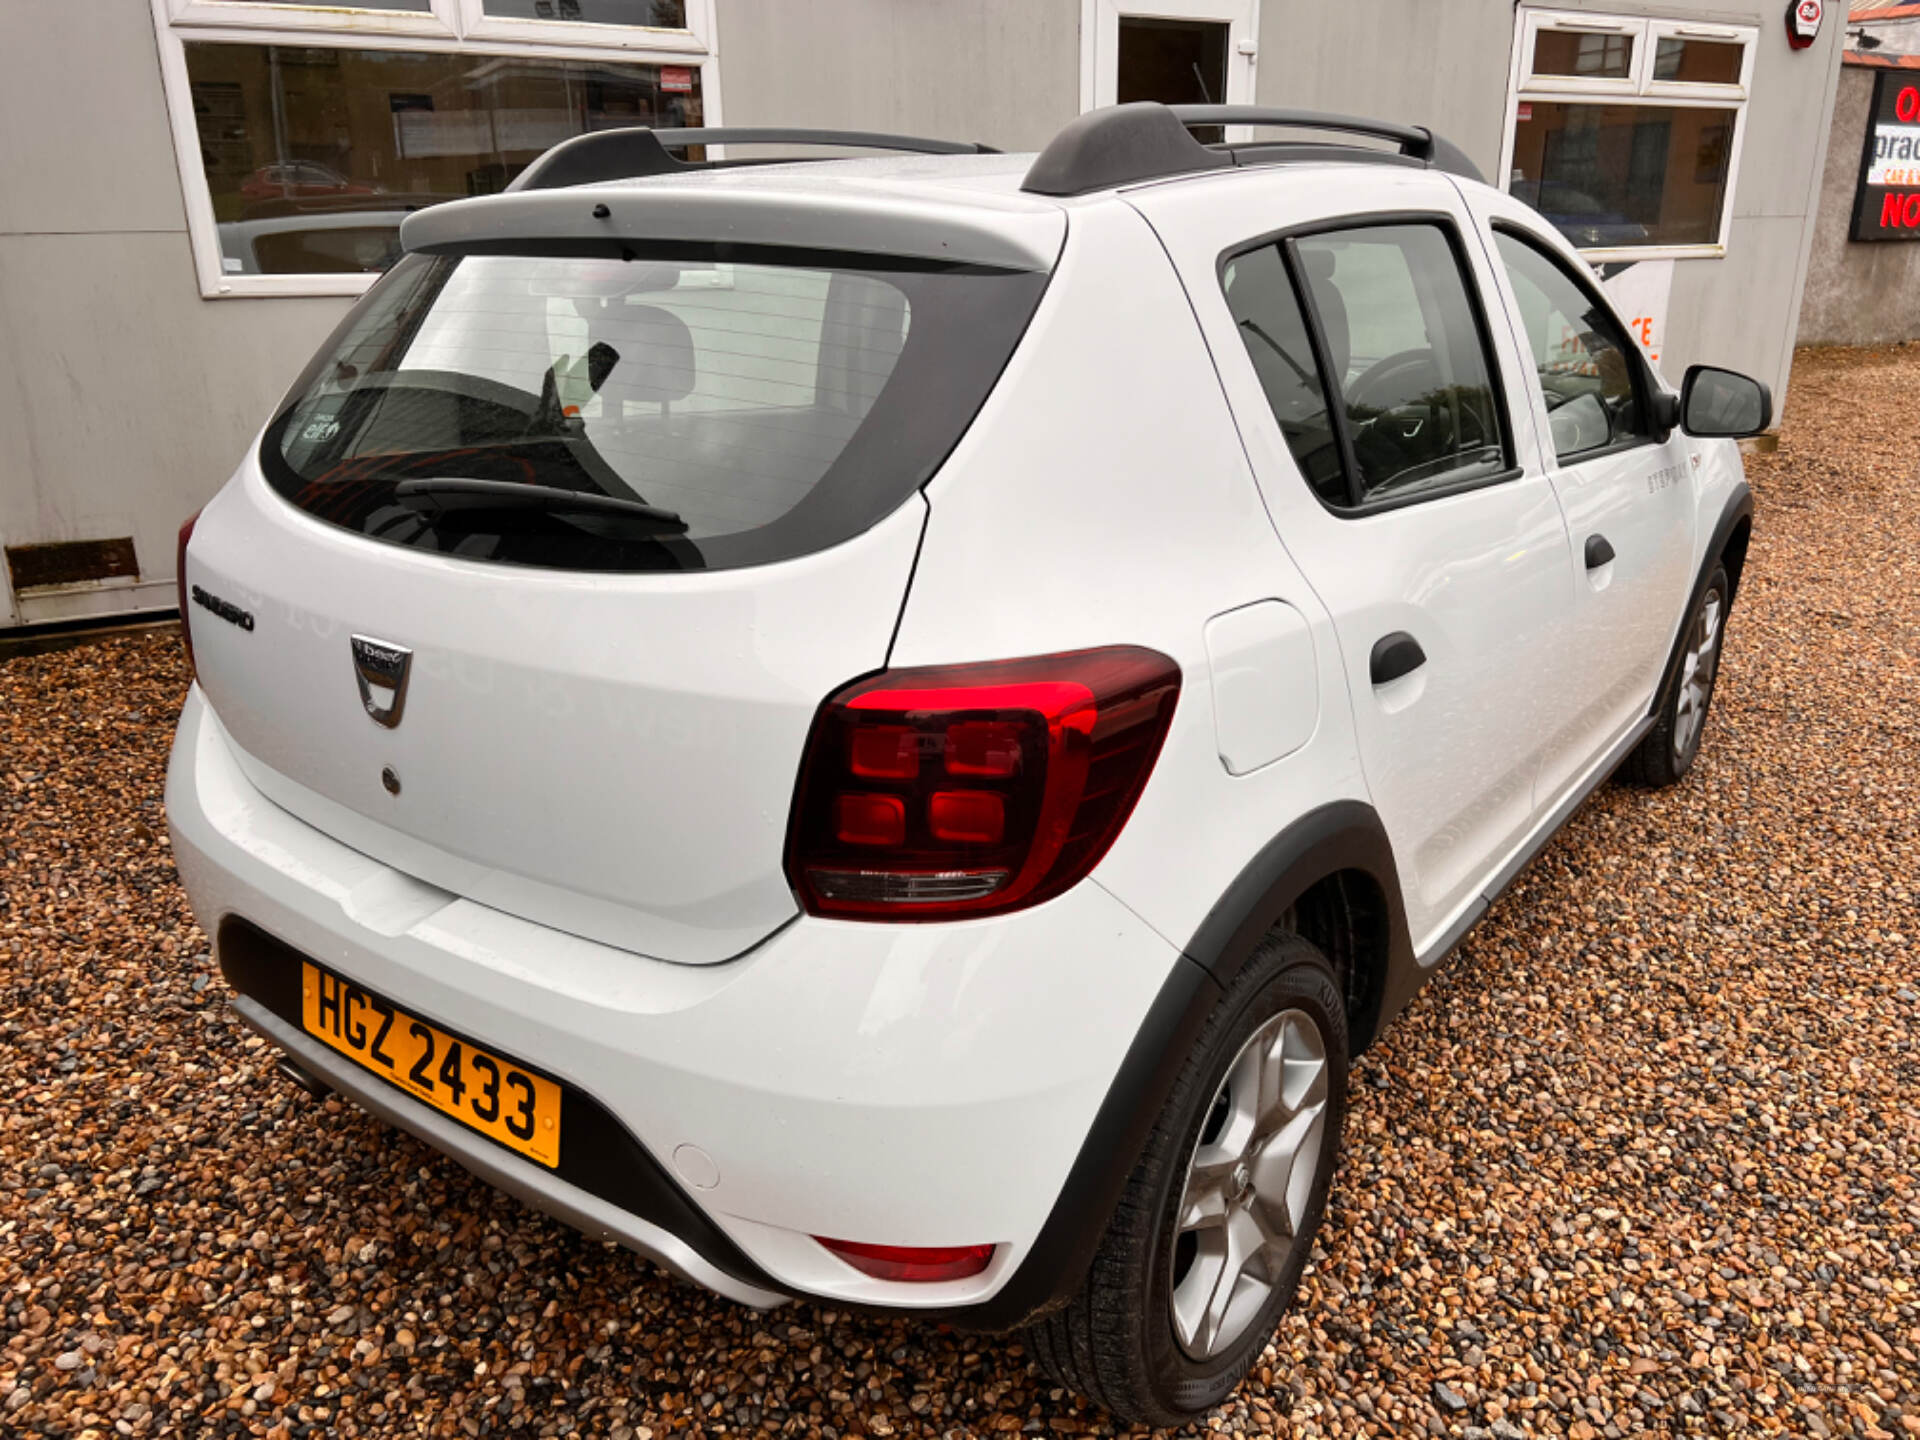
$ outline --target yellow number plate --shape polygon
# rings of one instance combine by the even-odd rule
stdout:
[[[561,1088],[553,1082],[452,1037],[365,990],[308,962],[303,963],[303,1026],[306,1031],[369,1070],[471,1128],[549,1167],[557,1166],[560,1154]]]

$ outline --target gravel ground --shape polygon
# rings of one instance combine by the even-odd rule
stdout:
[[[1660,795],[1608,789],[1590,803],[1361,1066],[1349,1141],[1317,1264],[1272,1350],[1213,1428],[1264,1434],[1618,1435],[1636,1432],[1920,1436],[1920,973],[1916,973],[1916,680],[1920,675],[1920,414],[1911,403],[1920,349],[1802,354],[1781,452],[1751,462],[1761,513],[1704,758],[1687,785]],[[1019,1345],[801,1306],[755,1315],[668,1280],[632,1256],[581,1240],[338,1101],[317,1106],[271,1076],[269,1051],[234,1021],[169,863],[161,803],[163,767],[185,673],[172,639],[149,634],[0,664],[0,1435],[588,1434],[648,1440],[672,1431],[807,1430],[826,1436],[1102,1430],[1104,1421],[1030,1371]]]

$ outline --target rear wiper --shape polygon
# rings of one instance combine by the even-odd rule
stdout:
[[[525,483],[460,477],[421,477],[399,481],[393,493],[397,500],[420,498],[437,502],[447,499],[464,500],[473,508],[515,508],[561,510],[642,519],[663,528],[687,530],[687,523],[678,513],[636,500]]]

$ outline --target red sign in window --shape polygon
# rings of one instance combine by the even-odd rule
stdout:
[[[693,90],[693,71],[691,67],[679,66],[662,66],[660,73],[660,87],[662,91],[687,93]]]

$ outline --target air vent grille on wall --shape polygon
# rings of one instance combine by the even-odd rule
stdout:
[[[96,581],[138,577],[139,569],[132,538],[120,538],[7,546],[4,552],[15,594]]]

